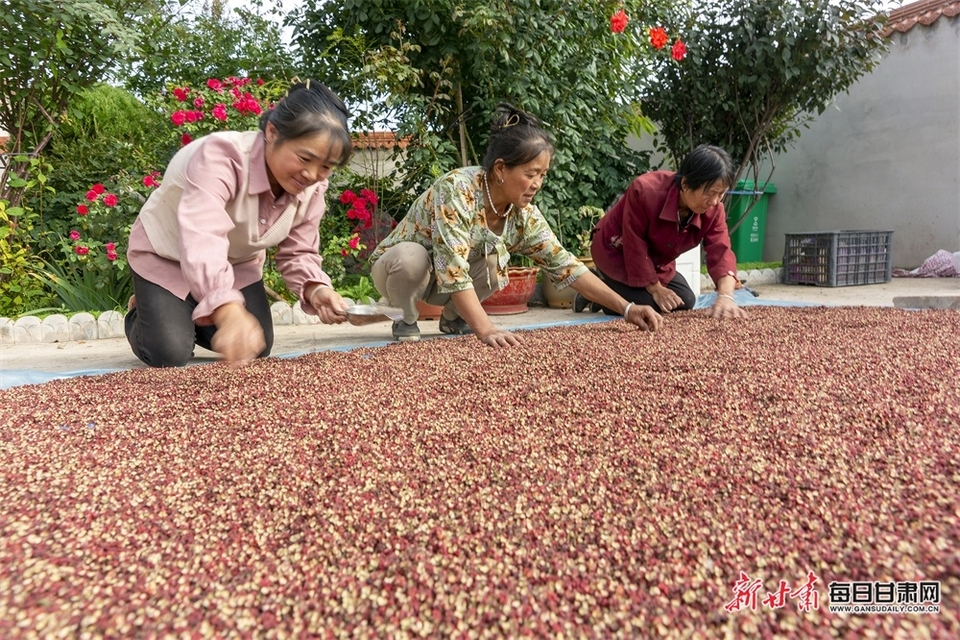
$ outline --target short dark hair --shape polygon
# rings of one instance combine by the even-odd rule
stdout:
[[[720,147],[705,144],[697,147],[684,159],[675,175],[676,184],[679,188],[685,178],[687,188],[695,190],[706,184],[711,184],[719,180],[728,188],[732,188],[735,175],[735,167],[730,154]]]
[[[295,82],[289,89],[287,95],[269,110],[265,111],[261,116],[259,126],[262,131],[266,131],[267,124],[272,122],[277,132],[276,144],[291,140],[321,134],[329,134],[332,149],[338,147],[340,152],[334,160],[335,164],[341,166],[347,163],[353,151],[353,144],[347,122],[349,114],[343,101],[331,90],[320,82],[308,79],[304,82]]]
[[[519,166],[532,161],[545,151],[553,155],[554,148],[550,134],[542,126],[537,118],[518,109],[506,102],[500,102],[495,109],[490,131],[490,136],[482,166],[485,171],[491,171],[495,162],[500,158],[507,167]]]

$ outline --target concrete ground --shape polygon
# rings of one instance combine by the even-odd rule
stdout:
[[[829,306],[898,306],[908,308],[960,308],[960,278],[894,278],[890,283],[832,288],[798,285],[772,284],[753,287],[759,294],[756,303],[811,304]],[[133,356],[124,338],[53,343],[0,345],[0,388],[31,382],[37,382],[66,373],[72,374],[136,368],[144,366]],[[389,322],[358,327],[350,325],[279,325],[275,327],[274,356],[289,357],[317,351],[389,344],[392,340]],[[531,328],[607,320],[602,314],[574,314],[571,310],[533,307],[528,312],[509,316],[494,316],[494,322],[506,328]],[[436,321],[422,321],[420,325],[423,339],[440,337]],[[198,348],[195,363],[214,362],[215,354]]]

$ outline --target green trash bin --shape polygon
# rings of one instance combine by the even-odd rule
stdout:
[[[736,224],[753,201],[755,196],[760,197],[736,230],[730,232],[731,246],[738,263],[762,261],[769,194],[777,193],[774,183],[762,183],[758,189],[753,181],[741,180],[736,184],[736,188],[728,192],[731,196],[730,205],[727,211],[727,224],[729,228]]]

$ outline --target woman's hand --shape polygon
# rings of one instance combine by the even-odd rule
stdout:
[[[316,311],[321,321],[325,324],[330,324],[341,323],[347,320],[346,311],[349,305],[332,287],[321,285],[315,285],[309,294],[309,301]]]
[[[477,334],[478,339],[483,343],[493,347],[502,347],[515,346],[521,344],[522,340],[519,336],[497,327],[493,327],[492,330],[482,334]]]
[[[709,317],[720,319],[733,318],[741,319],[749,316],[742,308],[740,308],[736,303],[732,296],[728,294],[718,294],[716,300],[708,312]]]
[[[628,322],[635,325],[641,329],[652,332],[662,329],[663,318],[651,306],[630,303],[625,312],[624,319]]]
[[[683,300],[672,290],[658,283],[652,287],[649,287],[647,290],[652,296],[656,304],[663,312],[667,313],[683,306]]]
[[[211,341],[211,347],[227,361],[233,363],[244,363],[252,361],[262,353],[266,346],[263,330],[258,320],[239,303],[228,303],[217,308],[212,315],[216,330]]]

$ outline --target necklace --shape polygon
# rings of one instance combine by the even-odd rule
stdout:
[[[489,204],[495,216],[499,218],[505,218],[511,211],[513,207],[512,203],[509,203],[503,214],[500,214],[494,203],[490,192],[488,179],[486,170],[484,172],[483,177],[486,196]]]

